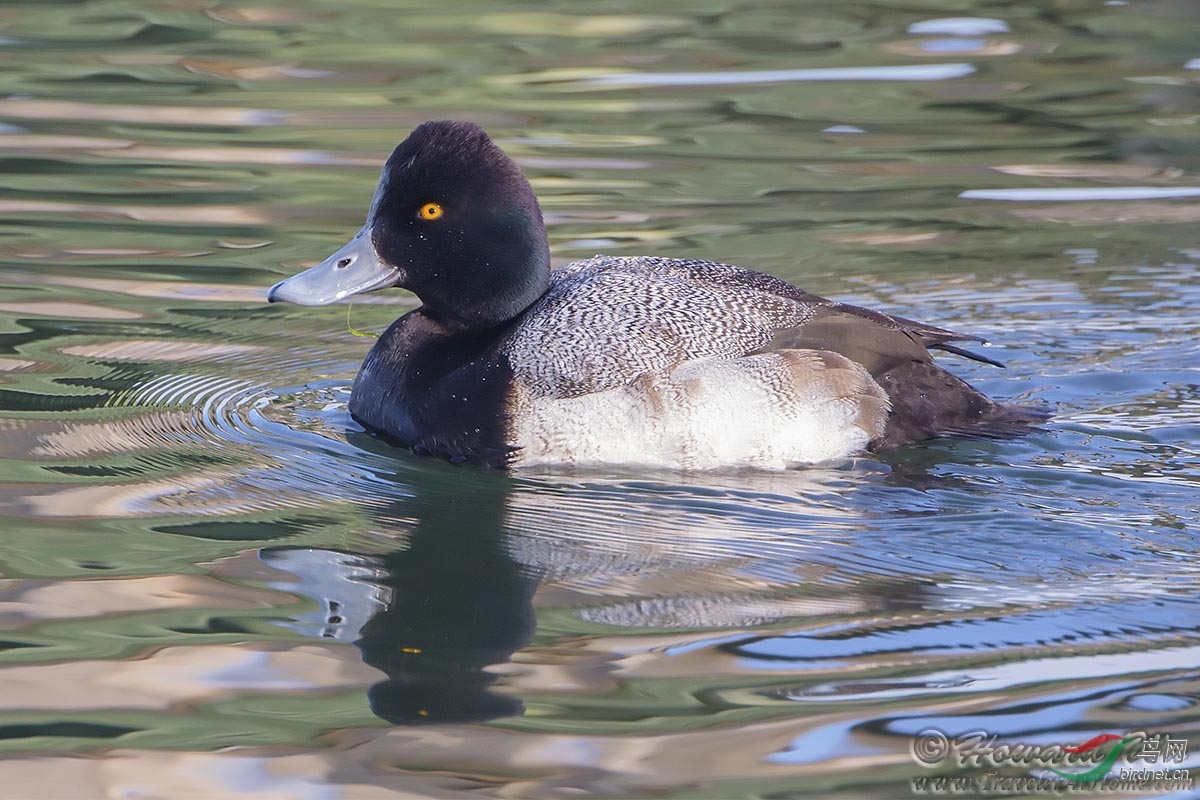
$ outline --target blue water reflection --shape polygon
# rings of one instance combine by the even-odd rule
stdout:
[[[1191,2],[899,6],[875,2],[636,9],[620,4],[473,2],[451,8],[308,0],[294,4],[24,3],[2,8],[0,123],[0,614],[6,626],[0,656],[0,782],[12,796],[108,795],[242,797],[576,796],[899,797],[930,772],[912,757],[921,730],[987,730],[1012,743],[1077,744],[1096,734],[1146,728],[1198,741],[1200,638],[1196,533],[1200,528],[1200,281],[1197,15]],[[1005,370],[946,358],[946,366],[993,396],[1054,405],[1054,424],[1019,442],[935,442],[825,470],[686,474],[596,470],[493,476],[413,457],[365,436],[345,411],[350,383],[367,347],[346,328],[377,332],[416,301],[400,292],[364,296],[351,310],[266,307],[262,289],[319,258],[359,227],[383,158],[408,129],[430,117],[479,121],[522,165],[542,200],[556,266],[600,251],[724,260],[775,274],[817,293],[982,335]]]

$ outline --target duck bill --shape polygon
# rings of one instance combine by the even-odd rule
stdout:
[[[373,245],[370,226],[364,226],[352,240],[316,266],[272,286],[267,293],[267,302],[285,302],[310,306],[326,305],[350,296],[393,286],[402,278],[401,269],[386,263],[378,256]]]

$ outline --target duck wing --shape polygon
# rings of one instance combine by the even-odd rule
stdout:
[[[1003,367],[999,362],[948,344],[957,341],[983,341],[982,339],[845,304],[831,303],[817,305],[811,318],[799,326],[776,331],[770,343],[760,351],[803,349],[833,351],[863,366],[887,394],[891,408],[884,434],[872,442],[869,449],[877,452],[939,436],[957,436],[977,438],[1007,438],[1026,434],[1050,416],[1044,410],[997,402],[938,365],[928,350],[936,349],[959,354],[981,362]]]

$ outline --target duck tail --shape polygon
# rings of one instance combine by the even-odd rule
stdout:
[[[1051,411],[1042,408],[995,402],[969,384],[929,361],[912,361],[898,365],[875,377],[889,397],[891,411],[884,434],[869,445],[870,450],[878,452],[931,438],[946,437],[1001,439],[1023,436],[1038,430],[1038,425],[1051,417]]]
[[[1008,403],[994,403],[993,407],[978,419],[965,421],[963,424],[947,426],[941,433],[948,436],[984,439],[1006,439],[1024,436],[1043,429],[1039,426],[1053,416],[1053,412],[1047,408]]]

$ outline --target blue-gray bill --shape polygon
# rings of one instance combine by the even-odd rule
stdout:
[[[274,285],[267,291],[268,302],[288,302],[301,305],[316,306],[329,304],[350,296],[396,285],[401,276],[401,270],[383,261],[376,253],[369,226],[365,226],[349,242],[316,266]]]

